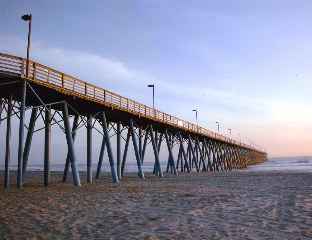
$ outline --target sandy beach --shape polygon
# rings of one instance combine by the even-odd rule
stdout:
[[[146,181],[140,181],[135,175],[125,177],[119,184],[112,184],[109,175],[88,184],[82,179],[82,187],[73,187],[71,183],[60,183],[61,176],[59,172],[52,173],[52,184],[48,187],[43,187],[42,180],[42,173],[38,172],[27,173],[27,182],[22,190],[17,190],[13,184],[10,189],[0,188],[0,230],[2,238],[43,238],[78,239],[93,238],[116,239],[232,239],[307,239],[312,238],[312,173],[270,172],[258,172],[236,171],[237,172],[181,174],[177,176],[167,175],[163,178],[157,178],[148,173]]]

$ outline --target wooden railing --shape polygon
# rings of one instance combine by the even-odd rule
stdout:
[[[0,72],[10,75],[15,75],[48,87],[64,93],[76,96],[100,103],[106,106],[108,106],[156,121],[163,123],[194,133],[200,134],[210,138],[229,143],[257,151],[259,150],[250,146],[232,139],[216,133],[199,126],[183,120],[150,107],[107,90],[88,83],[38,63],[31,61],[27,65],[27,60],[24,58],[14,56],[0,53]],[[26,69],[29,66],[28,77],[26,75]]]

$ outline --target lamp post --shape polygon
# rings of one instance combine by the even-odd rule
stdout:
[[[154,92],[155,94],[154,89],[155,88],[154,84],[149,85],[147,86],[153,88],[153,108],[155,108],[155,102],[154,99],[155,101],[154,95],[155,97]]]
[[[219,122],[215,122],[217,125],[217,129],[219,134],[220,127]]]
[[[154,84],[151,84],[147,86],[153,89],[153,103],[154,117],[156,117],[155,106],[155,89],[154,91],[155,87]]]
[[[232,129],[228,129],[230,133],[231,136],[231,133]]]
[[[198,124],[198,112],[196,109],[192,111],[195,112],[196,122],[197,126]]]
[[[21,96],[20,103],[21,101],[20,108],[20,115],[19,132],[18,153],[18,161],[17,180],[17,186],[18,188],[22,188],[22,172],[23,156],[24,146],[23,148],[24,136],[25,109],[26,95],[26,83],[27,79],[29,76],[29,65],[30,39],[31,31],[32,19],[32,15],[30,14],[26,14],[21,17],[21,19],[25,21],[29,21],[28,30],[28,35],[27,54],[27,58],[26,75],[26,79],[22,79],[21,86]]]
[[[27,62],[26,75],[27,79],[29,77],[28,74],[29,66],[30,50],[30,38],[31,34],[32,18],[32,14],[26,14],[21,17],[22,20],[27,21],[29,22],[28,29],[29,27],[28,31],[28,35],[27,52]]]

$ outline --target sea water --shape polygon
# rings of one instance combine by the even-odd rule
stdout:
[[[136,162],[127,162],[125,165],[125,172],[136,172],[138,171],[138,167]],[[27,167],[27,171],[43,171],[43,164],[29,164]],[[154,168],[154,163],[150,162],[145,162],[142,166],[143,171],[146,172],[152,172]],[[65,164],[51,164],[50,170],[53,171],[63,171],[64,169]],[[101,172],[103,173],[112,171],[109,163],[103,163],[102,165]],[[85,164],[79,164],[78,162],[78,167],[79,171],[86,171],[87,169],[87,165]],[[93,172],[96,172],[97,168],[97,164],[92,164],[92,168]],[[11,165],[9,170],[17,170],[17,165]],[[4,165],[0,165],[0,170],[4,170]],[[161,166],[163,170],[167,167],[163,165]],[[115,162],[115,166],[116,168],[116,164]]]
[[[259,164],[247,167],[244,171],[297,171],[312,172],[312,156],[305,157],[289,157],[269,158],[266,162]],[[134,161],[130,161],[125,164],[125,172],[137,172],[138,170],[137,163]],[[152,172],[154,167],[154,162],[144,162],[142,166],[144,172]],[[43,171],[43,164],[30,164],[27,168],[28,171]],[[51,164],[51,171],[64,171],[64,164]],[[110,166],[107,162],[102,164],[102,172],[110,172]],[[79,171],[86,171],[88,165],[84,164],[78,164]],[[161,165],[162,170],[165,171],[167,164],[166,162],[162,162]],[[93,164],[92,167],[93,172],[95,172],[97,168],[97,164]],[[11,165],[10,168],[12,170],[17,170],[17,165]],[[4,170],[4,166],[0,164],[0,170]]]
[[[295,171],[312,172],[312,156],[305,156],[301,157],[282,157],[268,158],[268,160],[267,161],[256,165],[250,166],[245,170],[256,171]]]

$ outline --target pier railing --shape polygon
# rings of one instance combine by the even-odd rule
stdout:
[[[124,111],[128,112],[132,114],[163,123],[194,133],[206,136],[210,138],[258,151],[260,150],[243,143],[206,129],[195,124],[188,122],[135,101],[94,85],[88,83],[48,67],[30,60],[27,64],[27,59],[6,54],[0,53],[0,71],[6,74],[20,77],[36,83],[56,90],[57,91],[82,98]],[[28,66],[28,76],[26,76],[27,71],[26,70]]]

